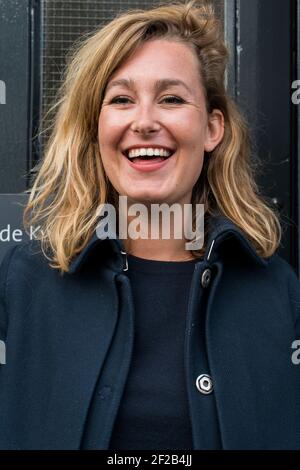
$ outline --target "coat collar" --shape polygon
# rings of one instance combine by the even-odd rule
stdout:
[[[219,215],[209,218],[208,240],[204,257],[206,261],[211,262],[214,258],[218,247],[229,237],[234,237],[236,242],[238,243],[249,258],[258,265],[265,267],[268,265],[270,258],[266,259],[258,255],[252,243],[247,238],[240,228],[235,225],[230,219],[222,215]],[[94,250],[101,248],[107,248],[107,243],[113,252],[114,256],[113,268],[117,271],[123,271],[126,261],[126,253],[123,241],[117,237],[113,239],[102,239],[98,237],[96,230],[85,247],[71,262],[69,270],[69,274],[73,274],[79,271]]]
[[[213,259],[218,247],[227,239],[230,237],[234,238],[236,243],[239,244],[242,249],[249,258],[258,265],[265,267],[269,264],[270,258],[264,258],[259,255],[253,245],[240,228],[229,219],[222,215],[219,215],[209,218],[208,241],[206,247],[205,260],[210,261]]]

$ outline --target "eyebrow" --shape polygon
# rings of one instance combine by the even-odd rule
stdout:
[[[191,94],[193,94],[191,90],[185,82],[179,79],[176,79],[166,78],[164,79],[160,79],[156,81],[154,87],[155,91],[159,92],[163,89],[173,86],[182,86]],[[122,78],[124,79],[119,79],[111,81],[108,85],[107,88],[107,92],[110,88],[118,86],[123,86],[129,89],[135,89],[136,83],[133,79],[128,79]]]

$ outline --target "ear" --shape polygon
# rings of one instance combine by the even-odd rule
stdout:
[[[206,136],[204,144],[204,149],[207,153],[213,151],[216,146],[220,143],[223,138],[224,134],[224,118],[223,113],[219,110],[215,108],[208,116],[208,120],[206,132]]]

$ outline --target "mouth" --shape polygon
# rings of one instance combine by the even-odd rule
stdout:
[[[156,171],[168,164],[168,163],[176,152],[176,150],[172,150],[170,149],[160,153],[160,155],[141,155],[135,156],[134,153],[127,151],[122,152],[127,161],[131,168],[140,173],[147,173]]]
[[[149,155],[129,156],[129,150],[125,151],[121,153],[132,163],[136,164],[143,163],[141,164],[154,163],[158,163],[163,162],[169,159],[173,156],[176,151],[177,150],[171,150],[164,153],[168,153],[168,155]]]

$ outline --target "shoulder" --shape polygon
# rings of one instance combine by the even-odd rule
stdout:
[[[19,243],[9,248],[8,249],[2,261],[1,265],[1,269],[7,262],[9,266],[9,264],[13,263],[33,263],[37,261],[41,263],[45,257],[42,251],[40,242],[37,240],[28,240]]]
[[[275,281],[279,284],[281,284],[289,289],[300,289],[300,282],[295,270],[287,261],[277,254],[268,259],[267,264],[266,270],[268,275]]]
[[[230,303],[241,302],[246,305],[251,309],[258,312],[264,311],[270,321],[280,324],[283,322],[292,322],[294,326],[298,325],[300,331],[300,282],[293,267],[277,253],[268,258],[263,258],[257,257],[255,261],[252,258],[239,256],[230,257],[230,261],[226,265],[226,280],[222,291],[227,297],[227,290],[230,297]]]
[[[12,278],[16,280],[23,275],[28,276],[36,274],[49,269],[49,262],[42,251],[40,243],[36,240],[32,240],[23,242],[9,248],[6,253],[0,265],[0,279],[4,282]]]
[[[60,276],[60,272],[50,266],[51,261],[46,256],[42,250],[40,241],[36,240],[29,240],[18,244],[8,249],[0,266],[0,295],[8,299],[20,299],[28,297],[30,292],[34,295],[38,289],[49,289],[53,283],[57,283],[57,281]]]
[[[288,301],[288,307],[292,314],[295,326],[300,329],[300,282],[298,277],[293,267],[285,260],[275,253],[269,260],[267,268],[271,281],[274,282],[274,287],[278,296],[286,296]]]

